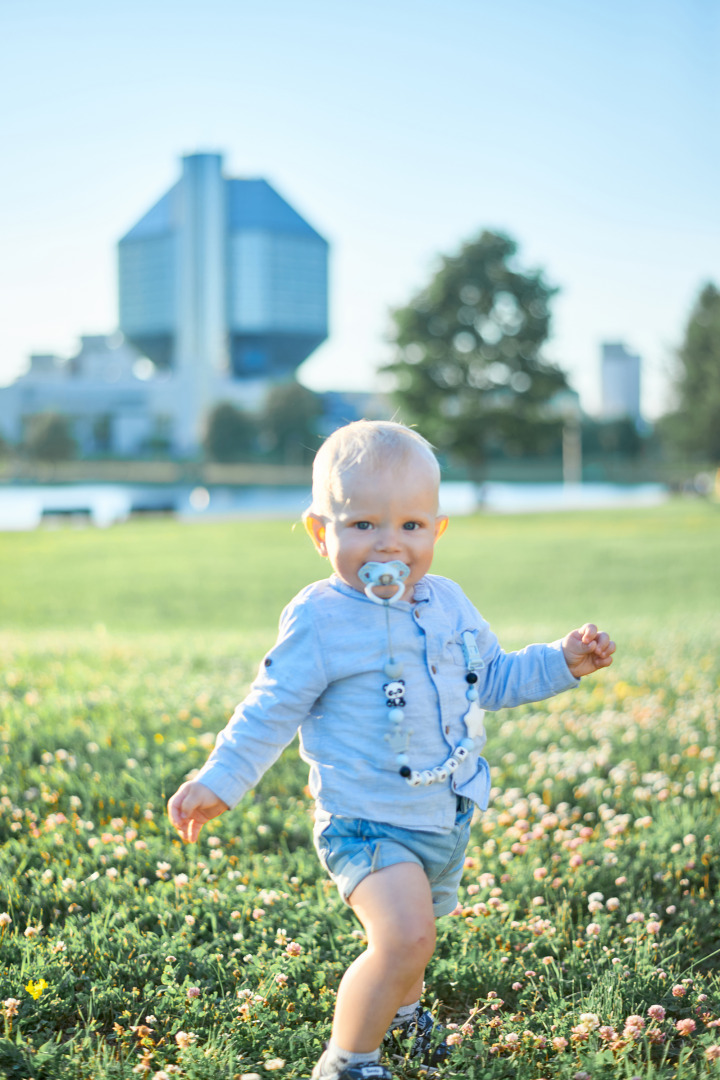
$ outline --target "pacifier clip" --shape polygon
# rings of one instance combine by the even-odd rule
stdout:
[[[357,575],[365,584],[365,593],[369,599],[385,608],[389,658],[382,670],[389,680],[384,686],[390,729],[384,737],[395,757],[399,773],[411,787],[428,786],[448,779],[473,750],[482,748],[485,742],[484,711],[478,705],[477,671],[484,667],[473,633],[467,631],[462,634],[462,645],[467,667],[466,680],[468,687],[466,692],[469,708],[463,719],[468,732],[443,763],[431,769],[415,770],[411,768],[408,750],[413,730],[405,727],[405,686],[402,663],[395,658],[392,643],[390,616],[390,607],[399,601],[405,590],[404,583],[410,572],[407,565],[398,560],[385,563],[370,562],[363,565]],[[379,587],[395,587],[395,593],[389,598],[378,597],[373,590]]]

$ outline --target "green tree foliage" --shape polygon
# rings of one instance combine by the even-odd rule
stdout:
[[[215,406],[209,414],[204,442],[205,451],[210,460],[226,463],[230,463],[245,460],[251,455],[254,445],[257,428],[255,419],[230,403],[224,402]]]
[[[541,349],[549,334],[550,302],[557,290],[546,282],[541,271],[521,271],[514,260],[518,245],[506,235],[484,230],[477,239],[465,244],[456,255],[443,257],[439,271],[410,304],[393,312],[396,359],[382,369],[394,378],[394,396],[406,422],[413,422],[439,449],[478,468],[488,456],[500,454],[523,455],[543,452],[557,439],[560,422],[547,404],[556,392],[568,386],[564,372],[541,358]]]
[[[687,324],[684,341],[677,353],[678,366],[675,386],[678,403],[677,411],[661,420],[660,429],[664,441],[673,443],[684,452],[712,462],[720,462],[720,292],[714,284],[708,283],[701,290]]]
[[[322,404],[318,395],[293,380],[273,386],[269,392],[261,418],[261,439],[263,447],[273,457],[286,464],[301,464],[311,461],[319,445],[318,432],[318,420],[322,412]]]
[[[643,450],[644,442],[633,419],[628,416],[612,420],[599,420],[585,417],[582,424],[582,441],[583,453],[589,457],[603,457],[638,458]]]
[[[29,457],[44,461],[61,461],[73,458],[77,449],[75,441],[72,435],[68,418],[62,415],[49,412],[35,415],[29,420],[23,444],[23,448]]]

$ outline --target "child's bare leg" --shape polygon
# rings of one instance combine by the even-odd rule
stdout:
[[[351,906],[366,930],[369,945],[347,970],[339,987],[332,1034],[333,1043],[345,1050],[358,1053],[374,1051],[379,1047],[399,1006],[417,1001],[421,993],[425,967],[433,953],[435,945],[435,922],[429,881],[419,865],[407,862],[393,865],[369,875],[357,886],[349,898]]]

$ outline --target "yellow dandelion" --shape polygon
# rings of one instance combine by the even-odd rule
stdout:
[[[49,985],[45,979],[42,978],[36,981],[30,980],[29,981],[25,988],[36,1001],[39,998],[43,992]]]

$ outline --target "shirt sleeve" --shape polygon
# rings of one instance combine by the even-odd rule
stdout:
[[[218,735],[214,749],[195,779],[203,783],[231,807],[237,804],[247,791],[253,787],[291,741],[298,728],[326,687],[327,682],[310,603],[297,599],[282,612],[277,642],[265,658],[246,698],[238,705],[226,727]]]
[[[579,685],[580,680],[572,675],[565,660],[561,639],[549,644],[532,644],[519,651],[507,653],[502,650],[495,635],[483,619],[481,631],[477,635],[478,648],[485,667],[479,672],[479,703],[483,708],[493,711],[503,708],[542,700]]]

